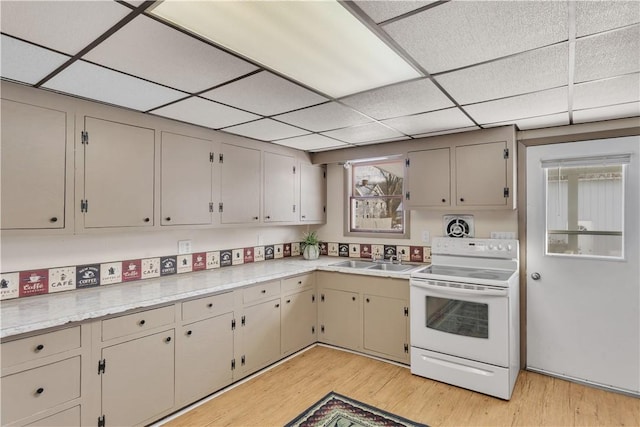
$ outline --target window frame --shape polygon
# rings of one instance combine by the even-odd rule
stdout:
[[[369,238],[402,239],[410,239],[410,210],[404,209],[404,199],[406,180],[406,169],[404,166],[404,156],[390,156],[385,158],[365,159],[344,163],[344,182],[344,212],[343,216],[344,220],[344,236],[355,236]],[[402,232],[364,230],[360,231],[351,228],[352,212],[352,201],[354,197],[352,193],[353,187],[353,166],[374,166],[380,163],[396,162],[400,163],[403,168],[403,180],[401,194],[394,196],[384,196],[381,198],[399,198],[401,202],[403,219],[403,228]],[[376,196],[364,196],[357,199],[379,199],[382,197]]]

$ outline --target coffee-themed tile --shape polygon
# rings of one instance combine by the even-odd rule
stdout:
[[[396,256],[397,252],[396,251],[396,246],[392,245],[384,245],[384,257],[385,259],[389,259],[392,256]]]
[[[377,260],[378,259],[381,259],[384,255],[384,245],[380,245],[374,244],[376,245],[371,245],[371,250],[372,256],[375,256]]]
[[[291,255],[291,243],[286,243],[284,244],[283,245],[283,256],[286,257],[290,257]]]
[[[177,273],[177,256],[169,256],[165,257],[160,257],[160,276],[172,275]]]
[[[65,267],[49,269],[49,293],[62,292],[60,291],[72,290],[76,288],[76,266],[71,266],[69,267]]]
[[[143,279],[160,277],[160,264],[161,258],[148,258],[141,260],[141,268],[142,272],[141,277]]]
[[[278,244],[274,245],[274,259],[284,258],[284,245],[282,244]]]
[[[408,246],[397,246],[396,249],[396,255],[400,261],[410,261],[410,247]]]
[[[206,255],[206,263],[207,269],[211,269],[220,268],[220,252],[218,251],[213,251],[211,252],[207,252]]]
[[[200,253],[196,253],[192,254],[192,267],[193,271],[197,271],[204,270],[207,268],[206,261],[206,253],[204,252],[198,252]]]
[[[292,242],[291,245],[291,256],[293,256],[293,257],[301,255],[301,249],[300,242]]]
[[[232,250],[224,250],[220,251],[220,266],[223,267],[231,266],[233,263],[233,254]]]
[[[232,265],[237,265],[244,264],[244,250],[243,248],[241,249],[233,249],[232,252]]]
[[[133,260],[122,261],[122,281],[125,282],[139,280],[142,278],[142,260],[137,259]]]
[[[248,247],[250,248],[244,248],[244,263],[250,263],[254,262],[254,248],[252,247]]]
[[[338,256],[341,257],[349,257],[349,244],[345,243],[338,243]]]
[[[360,244],[360,257],[363,258],[371,258],[372,254],[371,244]]]
[[[338,243],[330,242],[327,244],[328,248],[328,255],[331,256],[338,256],[339,254],[339,245]]]
[[[431,247],[425,247],[427,246],[423,247],[423,262],[431,263]]]
[[[84,265],[76,267],[76,288],[80,289],[81,288],[95,287],[100,285],[100,274],[101,270],[99,264],[92,264],[90,265]]]
[[[258,246],[253,248],[254,252],[254,254],[253,258],[254,262],[260,262],[265,260],[265,247],[263,246]]]
[[[101,264],[100,271],[100,284],[103,285],[113,284],[122,282],[122,262],[114,262],[112,263],[105,263]]]
[[[270,260],[274,259],[274,246],[272,245],[267,245],[269,246],[265,246],[265,260]]]
[[[356,258],[360,258],[360,254],[361,250],[360,248],[360,244],[349,244],[349,257]]]
[[[192,254],[184,254],[182,255],[178,255],[177,258],[177,272],[178,274],[187,273],[193,271],[192,268]]]
[[[328,243],[326,242],[319,242],[320,255],[328,255]]]
[[[4,300],[11,299],[19,297],[19,275],[18,271],[13,273],[6,273],[0,274],[0,300]]]
[[[419,246],[411,246],[410,249],[410,261],[413,262],[423,262],[423,247]]]

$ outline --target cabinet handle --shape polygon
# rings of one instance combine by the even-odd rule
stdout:
[[[443,202],[441,203],[446,203],[446,199],[444,198],[440,200]]]
[[[460,202],[464,202],[464,198],[460,198]]]
[[[288,304],[292,301],[290,299],[285,301],[287,302],[286,303]]]
[[[40,345],[37,345],[34,351],[37,352],[42,351],[44,349],[44,345],[42,344],[38,344]]]
[[[298,281],[298,285],[302,285],[302,281]]]
[[[147,322],[143,319],[139,321],[139,325],[142,326]]]
[[[258,216],[254,216],[253,219],[253,220],[257,220],[260,218]]]
[[[36,394],[39,395],[43,393],[44,392],[44,388],[41,387],[36,390]]]
[[[186,333],[187,336],[191,336],[192,334],[192,330],[188,330]],[[170,338],[171,337],[167,338],[170,339]]]
[[[150,220],[150,219],[151,218],[147,217],[142,221],[147,222],[151,221]]]
[[[276,305],[275,303],[275,308],[279,308],[280,306],[280,305],[278,302]]]
[[[301,218],[304,219],[307,217],[304,215],[302,215]]]
[[[260,293],[265,294],[266,292],[266,290],[264,289],[260,291],[262,292]]]
[[[353,295],[352,300],[355,301],[356,299],[355,295],[354,297]]]
[[[370,301],[370,299],[368,298],[366,298],[366,302],[369,303]]]
[[[171,337],[168,337],[164,340],[168,343],[171,341]]]
[[[213,307],[213,303],[211,303],[207,304],[208,309],[209,308],[212,308]]]
[[[171,221],[171,217],[166,217],[165,220],[167,221]]]
[[[51,219],[50,217],[50,222],[53,223],[57,222],[58,218],[56,217],[52,217]]]
[[[267,219],[268,219],[272,218],[269,216],[264,217]]]

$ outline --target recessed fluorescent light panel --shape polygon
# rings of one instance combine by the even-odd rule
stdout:
[[[422,75],[371,31],[336,0],[314,1],[203,1],[165,0],[152,9],[152,14],[207,39],[240,55],[329,96],[336,98],[419,77]]]

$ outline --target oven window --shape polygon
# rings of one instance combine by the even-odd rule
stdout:
[[[432,329],[447,333],[469,337],[481,338],[488,339],[488,304],[427,296],[426,299],[426,327]]]

